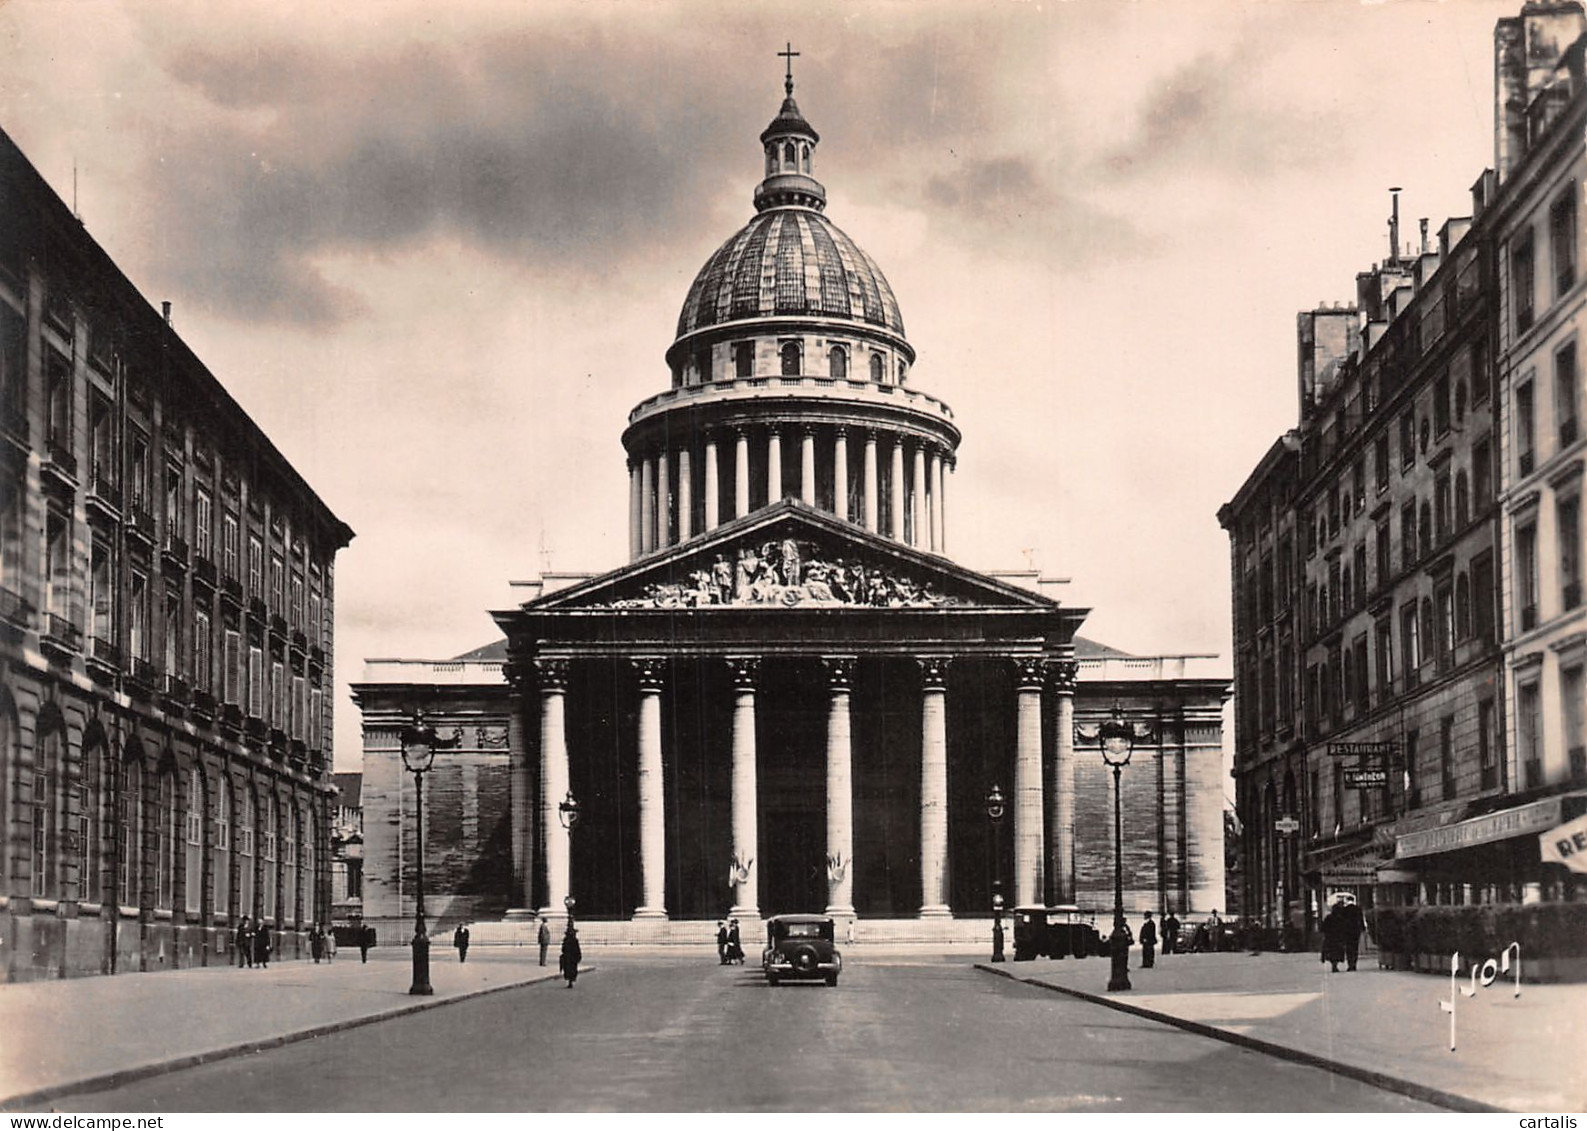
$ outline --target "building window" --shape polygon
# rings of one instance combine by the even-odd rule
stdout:
[[[180,676],[181,672],[180,638],[181,632],[181,594],[178,588],[172,586],[167,588],[164,609],[164,618],[162,635],[164,644],[164,669],[170,676]]]
[[[175,800],[175,771],[168,770],[159,774],[157,791],[156,908],[166,910],[173,909],[176,863],[178,816]]]
[[[780,371],[782,376],[798,376],[802,374],[802,348],[800,343],[796,341],[785,341],[779,347]]]
[[[147,579],[142,573],[134,571],[131,575],[129,590],[129,631],[128,646],[130,654],[135,659],[147,661],[150,655],[149,608],[149,587]]]
[[[1474,444],[1473,451],[1474,505],[1477,511],[1482,511],[1493,502],[1493,472],[1490,439],[1485,436]]]
[[[241,637],[236,628],[228,625],[223,634],[223,685],[222,689],[224,703],[235,706],[241,706],[243,699],[243,687],[241,649]]]
[[[1512,247],[1510,259],[1510,276],[1516,333],[1523,333],[1532,326],[1534,319],[1534,260],[1532,236],[1529,231],[1517,237]]]
[[[1416,687],[1419,682],[1419,670],[1421,662],[1421,639],[1416,605],[1414,601],[1401,606],[1401,637],[1402,665],[1407,689]]]
[[[1438,476],[1435,482],[1434,500],[1435,504],[1434,518],[1437,541],[1441,544],[1450,537],[1452,525],[1452,492],[1451,479],[1447,471]]]
[[[1411,808],[1419,807],[1421,803],[1419,765],[1419,729],[1413,728],[1406,732],[1403,786],[1407,806]]]
[[[257,537],[250,535],[248,541],[247,584],[249,596],[264,598],[263,554],[262,541]]]
[[[1470,518],[1471,510],[1469,481],[1465,468],[1456,472],[1454,484],[1454,526],[1456,530],[1464,529]]]
[[[1453,741],[1454,720],[1452,716],[1445,716],[1440,721],[1440,745],[1439,752],[1442,799],[1446,801],[1453,800],[1456,796],[1456,783],[1454,762]]]
[[[1524,789],[1533,789],[1543,784],[1542,765],[1542,735],[1539,684],[1535,681],[1517,685],[1517,756],[1521,764]]]
[[[1518,474],[1523,477],[1531,474],[1535,465],[1535,415],[1534,390],[1531,381],[1526,381],[1515,388],[1515,440],[1518,462]]]
[[[1497,746],[1493,732],[1495,711],[1494,699],[1486,698],[1478,702],[1478,755],[1481,789],[1490,789],[1496,787],[1498,782],[1496,750]]]
[[[1407,411],[1400,418],[1399,434],[1401,467],[1402,471],[1414,466],[1416,460],[1414,411]]]
[[[194,631],[192,677],[194,689],[208,692],[212,685],[212,638],[210,616],[201,610],[195,613],[194,624]]]
[[[201,558],[210,559],[212,550],[211,534],[213,503],[211,495],[207,489],[200,487],[195,490],[195,518],[194,535],[195,551]]]
[[[127,486],[128,499],[131,509],[137,512],[146,513],[150,510],[148,494],[149,486],[149,465],[147,437],[140,432],[133,430],[129,442],[129,480]]]
[[[1516,554],[1516,595],[1519,612],[1519,621],[1522,632],[1536,627],[1538,617],[1538,592],[1539,588],[1536,521],[1529,521],[1517,527],[1515,532]]]
[[[285,615],[285,601],[284,582],[285,572],[284,561],[280,555],[272,554],[270,564],[270,589],[269,596],[271,612],[277,615]]]
[[[748,379],[754,377],[754,344],[750,342],[739,342],[733,344],[732,348],[734,367],[734,375],[736,379]]]
[[[231,910],[231,839],[230,835],[233,805],[233,791],[229,778],[221,776],[218,783],[217,799],[213,816],[213,836],[211,848],[212,863],[211,868],[214,893],[214,911],[219,914],[229,914]]]
[[[1578,413],[1579,385],[1577,370],[1575,342],[1570,342],[1555,353],[1555,400],[1558,440],[1560,449],[1568,447],[1575,442],[1579,434],[1579,417]]]
[[[1433,390],[1433,415],[1435,435],[1441,437],[1449,432],[1451,425],[1451,405],[1449,377],[1447,373],[1442,373],[1435,380]]]
[[[265,677],[262,648],[250,643],[247,654],[247,700],[248,712],[251,717],[264,719]]]
[[[1417,562],[1417,532],[1416,505],[1414,500],[1403,504],[1401,510],[1401,527],[1402,569],[1410,569]]]
[[[1572,610],[1582,603],[1581,580],[1581,550],[1580,495],[1558,496],[1556,503],[1556,535],[1558,546],[1562,610]]]
[[[46,396],[48,436],[49,443],[70,454],[72,446],[72,420],[73,394],[71,365],[69,360],[52,349],[46,348]]]
[[[115,588],[110,549],[108,545],[96,538],[90,551],[89,604],[90,623],[89,632],[99,658],[105,658],[110,652],[98,653],[98,644],[113,646],[115,641]]]
[[[1333,768],[1332,795],[1332,813],[1335,821],[1334,832],[1336,837],[1343,828],[1344,820],[1344,799],[1343,766],[1335,761]]]
[[[1455,586],[1455,634],[1457,639],[1462,640],[1468,639],[1472,634],[1472,621],[1471,598],[1469,575],[1462,571],[1457,578]]]
[[[255,803],[252,790],[245,787],[238,810],[238,823],[236,831],[236,852],[238,871],[238,908],[241,915],[254,915],[256,910],[254,899]]]
[[[870,356],[870,363],[871,379],[874,383],[883,384],[886,380],[886,369],[885,360],[880,353],[873,352]]]
[[[1421,558],[1425,559],[1431,556],[1433,548],[1433,539],[1434,531],[1432,519],[1432,509],[1430,503],[1424,500],[1421,504],[1419,513],[1418,532],[1419,551]]]
[[[848,375],[848,353],[846,348],[842,346],[832,346],[829,350],[829,377],[834,380],[846,380]]]
[[[139,907],[142,899],[141,867],[142,847],[142,766],[137,753],[124,760],[118,811],[119,902],[124,906]]]
[[[298,920],[297,905],[298,880],[297,869],[298,864],[299,818],[296,808],[289,806],[283,814],[282,833],[282,887],[280,904],[282,921],[295,924]]]
[[[260,846],[261,867],[263,883],[263,915],[280,926],[280,910],[277,898],[278,892],[276,864],[277,860],[279,811],[276,796],[272,793],[266,793],[261,811]]]
[[[1491,551],[1485,551],[1473,559],[1470,572],[1473,599],[1472,616],[1473,635],[1486,644],[1492,644],[1495,639],[1495,606],[1498,596],[1495,580],[1493,555]]]
[[[1570,184],[1551,206],[1549,215],[1550,243],[1556,300],[1564,295],[1574,286],[1576,279],[1576,223],[1575,184]]]
[[[1381,701],[1392,695],[1393,670],[1391,625],[1388,617],[1383,617],[1376,622],[1375,631],[1375,648],[1376,680]]]
[[[185,517],[182,505],[182,473],[180,467],[168,464],[166,468],[165,483],[165,520],[166,546],[171,547],[175,544],[172,539],[185,539]]]
[[[1447,668],[1453,661],[1456,631],[1453,588],[1446,581],[1438,590],[1435,596],[1437,643],[1437,660],[1441,670]]]
[[[1390,443],[1388,433],[1382,433],[1376,439],[1374,449],[1374,462],[1375,486],[1378,493],[1388,490],[1390,482]]]
[[[1587,702],[1587,688],[1584,684],[1584,665],[1578,663],[1572,666],[1561,668],[1560,676],[1563,723],[1563,731],[1567,747],[1569,770],[1572,782],[1578,784],[1587,779],[1587,740],[1584,736],[1584,706]]]
[[[186,773],[185,788],[184,884],[185,898],[185,909],[189,916],[198,916],[202,909],[202,844],[204,820],[203,798],[204,792],[198,773],[190,768]]]

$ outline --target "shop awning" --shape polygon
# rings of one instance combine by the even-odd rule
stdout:
[[[1308,853],[1305,864],[1307,874],[1318,874],[1325,885],[1355,886],[1375,884],[1379,867],[1388,861],[1387,846],[1369,840],[1364,843],[1336,846]]]
[[[1587,803],[1587,793],[1558,795],[1441,827],[1419,830],[1396,837],[1394,856],[1400,860],[1433,855],[1543,832],[1582,812]]]

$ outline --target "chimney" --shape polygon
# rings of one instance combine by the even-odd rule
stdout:
[[[164,322],[168,327],[171,323],[171,316],[172,304],[170,300],[165,300],[161,303]]]
[[[1402,190],[1399,186],[1390,187],[1392,203],[1392,210],[1389,225],[1390,261],[1397,261],[1401,255],[1401,249],[1399,241],[1399,194]]]
[[[1528,0],[1519,16],[1498,20],[1494,34],[1495,84],[1495,170],[1500,181],[1505,181],[1528,148],[1528,108],[1540,92],[1551,86],[1565,50],[1579,38],[1587,28],[1582,5],[1574,0]]]

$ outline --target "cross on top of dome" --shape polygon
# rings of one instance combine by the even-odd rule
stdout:
[[[792,98],[794,85],[791,68],[793,58],[799,57],[801,53],[792,50],[791,42],[787,42],[784,52],[778,53],[779,57],[785,58],[787,66],[785,81],[785,87],[786,97]]]
[[[785,60],[785,96],[778,114],[760,135],[765,155],[765,178],[756,189],[755,203],[758,210],[776,207],[797,206],[820,209],[825,206],[825,189],[812,176],[812,155],[820,136],[803,117],[793,97],[792,59],[801,56],[788,41],[785,50],[776,54]]]

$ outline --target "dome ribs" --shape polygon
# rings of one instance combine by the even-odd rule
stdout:
[[[825,224],[811,223],[806,226],[813,245],[819,277],[820,310],[828,314],[851,318],[850,298],[844,268],[830,231]]]
[[[775,314],[802,314],[807,308],[802,231],[802,224],[797,216],[790,214],[783,217],[779,228],[775,256]]]
[[[760,222],[752,223],[741,236],[738,261],[733,272],[733,282],[730,308],[727,315],[731,318],[752,317],[761,314],[761,291],[764,268],[762,261],[772,220],[779,219],[774,215],[768,215]]]

